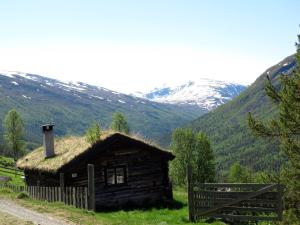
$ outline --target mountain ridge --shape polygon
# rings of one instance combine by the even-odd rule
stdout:
[[[160,140],[161,135],[196,118],[206,112],[194,106],[187,105],[183,107],[169,104],[158,103],[120,93],[101,87],[91,85],[80,82],[66,82],[30,73],[16,72],[2,72],[0,75],[0,118],[4,118],[4,115],[12,108],[16,108],[20,113],[24,120],[26,129],[26,141],[40,144],[42,139],[40,129],[40,125],[46,123],[52,123],[56,124],[55,131],[56,135],[61,136],[71,134],[83,134],[92,121],[99,121],[102,127],[108,127],[113,113],[117,111],[124,113],[133,132],[137,132],[149,139]],[[2,133],[2,126],[0,126],[0,133]]]
[[[280,88],[279,78],[281,74],[290,75],[296,65],[294,55],[287,57],[278,63],[264,71],[248,88],[237,97],[231,101],[221,106],[209,113],[198,118],[187,125],[197,131],[205,132],[211,140],[215,151],[218,164],[218,171],[226,171],[234,162],[238,161],[242,164],[250,167],[255,171],[267,170],[271,171],[278,170],[281,164],[285,162],[279,151],[278,144],[275,140],[267,140],[255,137],[251,132],[247,124],[247,116],[249,111],[256,117],[265,121],[277,115],[278,112],[266,95],[264,89],[266,82],[266,76],[270,77],[272,83],[278,88]]]
[[[192,81],[179,85],[165,85],[161,87],[154,88],[153,90],[146,92],[141,92],[133,94],[133,95],[157,102],[175,104],[183,104],[196,105],[200,107],[209,111],[216,108],[221,105],[229,101],[240,94],[244,90],[245,90],[247,86],[232,82],[221,81],[205,78],[199,78],[198,80]]]

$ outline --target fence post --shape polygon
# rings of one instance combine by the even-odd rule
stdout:
[[[64,186],[65,186],[64,181],[64,173],[60,173],[60,192],[59,201],[64,201],[64,194],[65,196],[64,189],[65,191]]]
[[[283,213],[283,191],[284,187],[280,184],[278,184],[277,187],[277,191],[278,191],[277,195],[278,207],[277,205],[278,209],[277,213],[278,215],[278,220],[281,221],[282,221]]]
[[[95,211],[95,190],[94,173],[94,165],[92,164],[88,164],[88,209],[92,211]]]
[[[192,169],[190,164],[188,164],[187,169],[188,186],[188,199],[189,215],[189,221],[193,222],[195,221],[194,208],[194,201],[193,184]]]

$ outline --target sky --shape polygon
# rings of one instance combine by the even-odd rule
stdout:
[[[144,91],[167,84],[175,85],[202,78],[208,78],[245,84],[250,84],[269,67],[295,52],[295,44],[300,28],[300,0],[294,0],[187,0],[178,1],[153,0],[149,1],[137,0],[111,0],[107,1],[95,0],[14,0],[6,1],[2,0],[0,4],[0,70],[28,72],[68,81],[80,81],[126,93],[131,93],[137,91]]]

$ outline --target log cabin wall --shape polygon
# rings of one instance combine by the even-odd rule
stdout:
[[[161,202],[172,199],[172,188],[170,187],[168,165],[169,160],[172,159],[169,155],[160,151],[153,150],[147,145],[129,141],[125,138],[120,138],[105,145],[95,146],[87,151],[64,166],[55,174],[32,171],[25,171],[27,185],[37,185],[38,179],[41,186],[59,186],[59,174],[64,172],[65,186],[87,186],[87,164],[94,164],[95,176],[95,190],[96,208],[114,208],[129,205],[145,205],[157,202]],[[110,173],[112,171],[123,171],[124,178],[120,177],[120,181],[119,185],[116,176],[113,179]],[[115,184],[108,184],[115,179]]]
[[[65,169],[63,172],[65,173],[65,186],[87,186],[87,164],[89,163],[94,164],[95,172],[95,194],[97,208],[108,207],[120,207],[124,205],[142,205],[172,199],[172,190],[170,187],[168,172],[168,160],[161,154],[136,148],[135,146],[130,148],[122,149],[113,149],[102,154],[101,157],[97,157],[92,160],[80,160],[74,165]],[[108,175],[107,170],[114,168],[125,168],[125,182],[121,184],[107,184]]]
[[[24,173],[25,177],[25,181],[28,186],[37,186],[37,185],[50,187],[59,186],[59,174],[57,174],[41,172],[33,170],[25,170]]]

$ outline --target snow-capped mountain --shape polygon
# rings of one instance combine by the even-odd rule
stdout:
[[[133,95],[140,97],[153,101],[162,103],[179,104],[183,104],[196,105],[200,107],[208,110],[212,110],[218,106],[227,102],[240,94],[244,90],[245,90],[247,86],[239,84],[202,78],[196,81],[190,81],[182,85],[178,86],[172,86],[164,85],[163,87],[157,88],[145,93],[137,92]]]
[[[111,121],[113,113],[117,111],[123,112],[127,118],[132,132],[136,132],[148,138],[161,142],[160,138],[176,127],[181,126],[207,112],[194,106],[180,106],[155,102],[121,93],[104,88],[80,82],[67,82],[38,75],[28,73],[16,72],[0,72],[0,122],[11,108],[16,108],[23,118],[26,126],[26,137],[28,141],[37,143],[41,141],[40,125],[46,123],[53,123],[56,125],[55,130],[56,135],[62,136],[68,134],[83,134],[92,121],[100,122],[102,127],[108,127]],[[2,128],[0,125],[0,134]]]

